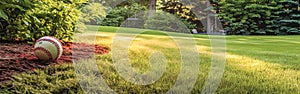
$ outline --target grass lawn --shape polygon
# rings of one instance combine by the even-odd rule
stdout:
[[[244,93],[253,93],[257,94],[266,93],[283,93],[287,94],[294,93],[300,93],[300,46],[299,36],[225,36],[227,45],[226,60],[226,65],[222,79],[216,93],[227,93],[231,94]],[[146,30],[127,28],[129,29],[121,29],[124,31],[133,32],[148,31],[137,36],[131,43],[129,50],[129,54],[130,62],[135,69],[142,73],[146,72],[151,69],[149,62],[149,56],[154,52],[160,52],[164,54],[167,60],[166,71],[160,79],[149,85],[137,85],[129,82],[122,78],[116,71],[112,62],[111,53],[99,56],[96,57],[98,68],[103,78],[110,88],[118,93],[165,93],[173,86],[180,72],[181,62],[180,52],[174,40],[165,34],[154,30]],[[47,76],[47,71],[43,70],[33,74],[22,74],[23,79],[12,82],[16,86],[21,86],[20,90],[36,90],[36,92],[48,92],[46,88],[51,88],[52,92],[57,92],[70,89],[77,93],[82,93],[82,91],[75,82],[77,81],[71,65],[64,65],[55,67],[53,68],[60,71]],[[208,35],[193,35],[197,46],[201,61],[197,81],[193,88],[191,93],[201,93],[203,87],[208,76],[211,65],[211,44]],[[113,39],[118,28],[116,27],[106,27],[88,26],[89,31],[80,35],[79,41],[94,43],[89,40],[94,39],[96,44],[107,46],[111,49],[112,39]],[[40,86],[39,87],[27,85],[30,81]],[[48,82],[48,79],[53,78],[53,82]],[[179,36],[185,36],[181,34],[176,34]],[[16,75],[16,77],[21,77],[21,75]],[[86,80],[96,80],[91,78]],[[86,63],[86,61],[82,61],[82,63]],[[36,82],[40,80],[40,84]],[[92,85],[96,83],[88,83]]]

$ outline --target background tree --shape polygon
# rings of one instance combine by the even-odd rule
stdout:
[[[105,7],[100,3],[90,3],[86,4],[82,9],[81,7],[81,14],[79,18],[79,22],[77,23],[75,31],[78,32],[83,32],[87,29],[86,24],[93,25],[100,25],[103,19],[105,18],[106,14]]]
[[[262,1],[252,0],[248,1],[240,0],[220,0],[219,4],[220,6],[220,12],[219,16],[223,23],[224,28],[228,31],[228,34],[240,34],[247,35],[268,34],[274,35],[283,34],[292,34],[290,33],[285,33],[288,32],[295,32],[293,33],[299,32],[294,28],[288,27],[283,25],[287,22],[292,22],[295,27],[298,20],[300,19],[295,16],[291,16],[297,14],[297,9],[298,3],[294,2],[292,3],[287,3],[292,1],[290,0],[268,0]],[[283,20],[287,19],[291,21]]]
[[[149,15],[147,16],[149,16],[153,15],[156,11],[156,0],[150,0],[149,11]]]
[[[89,3],[89,4],[81,9],[82,13],[80,20],[80,21],[85,23],[86,24],[96,25],[100,24],[102,20],[103,20],[106,15],[106,13],[104,9],[104,6],[100,3]]]
[[[147,7],[137,3],[133,2],[124,2],[122,3],[111,10],[110,11],[107,15],[106,17],[101,24],[101,25],[108,26],[119,26],[128,18],[133,17],[137,14],[141,12],[145,12],[143,11],[147,10]]]
[[[299,0],[247,0],[249,1],[241,0],[209,0],[209,2],[206,0],[192,0],[192,2],[187,1],[171,0],[154,0],[150,3],[151,0],[142,1],[140,0],[128,0],[123,2],[116,6],[116,9],[112,9],[111,14],[108,14],[102,25],[118,26],[129,17],[133,16],[137,11],[146,10],[148,6],[150,10],[150,4],[154,5],[153,1],[157,1],[159,5],[158,9],[175,15],[183,21],[187,27],[192,28],[197,28],[198,31],[207,32],[217,31],[221,25],[227,32],[227,34],[254,35],[269,35],[292,34],[299,34],[299,18]],[[218,17],[222,23],[217,22]],[[204,28],[205,25],[208,28]]]
[[[185,3],[182,3],[178,0],[162,0],[160,3],[161,7],[159,9],[165,12],[176,15],[185,23],[185,25],[191,29],[192,29],[196,28],[199,32],[200,31],[204,32],[203,26],[200,20],[191,10],[191,8],[194,6],[190,6],[183,4]]]
[[[283,1],[279,3],[283,5],[283,7],[279,14],[281,16],[277,19],[279,20],[278,23],[279,24],[281,25],[280,29],[280,33],[283,34],[300,34],[300,11],[298,10],[299,2],[298,0],[285,0],[287,1]]]

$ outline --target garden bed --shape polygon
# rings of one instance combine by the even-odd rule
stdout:
[[[4,43],[0,43],[0,83],[11,79],[11,78],[14,73],[26,72],[31,71],[38,68],[41,69],[51,65],[55,65],[65,63],[72,63],[73,60],[83,59],[87,59],[92,57],[94,54],[103,54],[109,52],[109,50],[105,47],[97,45],[93,45],[81,43],[73,43],[69,42],[63,43],[63,50],[64,48],[63,54],[58,60],[54,61],[42,61],[37,58],[34,54],[33,49],[33,45],[28,44],[24,43],[11,43],[8,42]],[[77,55],[71,55],[73,54],[71,53],[75,54]],[[74,49],[73,51],[71,50]]]

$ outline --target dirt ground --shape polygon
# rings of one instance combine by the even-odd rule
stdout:
[[[53,65],[65,63],[72,63],[74,59],[75,60],[86,58],[90,58],[95,54],[102,54],[107,53],[110,51],[105,47],[97,45],[92,45],[81,43],[72,43],[70,42],[62,43],[63,47],[63,54],[58,60],[52,61],[42,61],[37,58],[34,54],[33,49],[33,45],[28,44],[24,43],[12,43],[6,42],[4,43],[0,43],[0,83],[4,81],[10,80],[13,74],[16,73],[32,71],[33,70],[39,68],[41,69],[51,65]],[[71,54],[73,53],[74,55]]]

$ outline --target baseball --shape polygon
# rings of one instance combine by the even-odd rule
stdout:
[[[62,45],[59,40],[53,37],[49,36],[44,36],[46,37],[43,37],[37,40],[34,46],[34,54],[41,60],[57,60],[62,54],[63,50]]]

